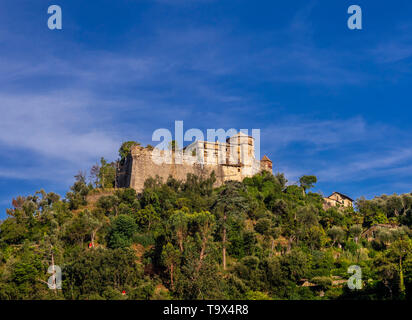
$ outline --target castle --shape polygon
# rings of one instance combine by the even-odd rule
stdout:
[[[250,177],[263,170],[272,172],[272,162],[266,155],[260,161],[255,158],[255,151],[254,138],[240,132],[232,137],[227,138],[225,142],[196,141],[182,149],[178,150],[162,150],[142,147],[137,145],[133,146],[131,150],[131,154],[118,166],[116,178],[117,187],[127,187],[132,188],[139,192],[143,190],[146,179],[158,176],[165,181],[171,176],[178,180],[185,180],[188,174],[194,174],[203,177],[208,177],[214,170],[216,178],[215,186],[222,185],[225,181],[232,180],[241,181],[246,177]]]

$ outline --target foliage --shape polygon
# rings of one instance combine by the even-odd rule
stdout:
[[[115,164],[113,163],[109,163],[103,158],[101,158],[101,162],[100,169],[98,175],[99,180],[98,181],[98,185],[102,188],[113,188],[115,185],[116,171]]]
[[[126,141],[125,143],[124,141],[119,149],[119,153],[120,161],[123,162],[124,162],[127,157],[131,154],[131,150],[133,146],[139,145],[141,144],[135,141]]]
[[[412,245],[411,234],[412,194],[375,197],[371,200],[358,199],[355,209],[334,207],[324,210],[322,195],[308,191],[317,180],[315,176],[302,176],[299,185],[288,185],[283,173],[275,175],[263,172],[240,182],[229,181],[218,188],[214,187],[216,176],[204,177],[188,175],[186,181],[179,181],[171,177],[165,181],[155,177],[147,180],[143,191],[139,195],[132,189],[114,189],[115,166],[102,158],[100,164],[92,168],[90,184],[86,180],[85,174],[80,172],[63,200],[55,193],[40,190],[33,195],[13,199],[11,208],[7,210],[8,217],[0,223],[0,299],[299,299],[412,299]],[[353,291],[341,284],[351,276],[347,272],[349,265],[359,265],[362,269],[364,289]],[[49,275],[47,271],[52,262],[61,267],[63,274],[62,290],[49,290],[46,283]],[[126,158],[135,142],[125,142],[119,151],[122,160]]]
[[[313,187],[314,185],[317,181],[317,177],[312,175],[303,175],[299,180],[301,186],[305,191]]]

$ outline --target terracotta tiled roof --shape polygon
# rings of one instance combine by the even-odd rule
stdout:
[[[341,197],[346,198],[351,201],[353,201],[351,202],[355,201],[348,196],[339,192],[336,192],[336,191],[332,193],[329,197],[329,198],[335,193],[340,195]]]
[[[270,161],[271,163],[271,160],[265,155],[264,155],[261,160],[262,161]]]

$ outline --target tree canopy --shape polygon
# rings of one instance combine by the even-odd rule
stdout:
[[[324,208],[322,195],[308,191],[317,180],[315,176],[302,176],[299,185],[288,184],[283,174],[274,175],[264,172],[240,181],[229,181],[215,188],[216,177],[213,173],[210,177],[187,176],[186,181],[179,181],[171,177],[164,181],[157,177],[148,179],[142,192],[138,194],[132,189],[114,189],[115,166],[103,159],[92,171],[88,182],[85,173],[80,172],[64,198],[52,192],[39,191],[32,195],[13,199],[6,219],[0,222],[0,299],[412,299],[412,244],[411,235],[412,213],[412,194],[381,196],[370,200],[358,199],[355,208]],[[363,276],[363,289],[351,291],[345,283],[351,275],[348,271],[350,265],[360,265]],[[46,282],[50,275],[47,271],[52,264],[62,267],[62,290],[50,290]],[[122,146],[121,157],[126,155],[133,143],[127,143]]]

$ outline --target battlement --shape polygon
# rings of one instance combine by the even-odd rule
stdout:
[[[178,180],[185,180],[188,173],[200,176],[207,177],[214,171],[216,176],[216,187],[229,180],[242,181],[245,177],[249,177],[263,170],[272,172],[272,162],[266,156],[260,161],[255,159],[254,138],[241,133],[239,133],[229,138],[224,142],[196,141],[182,149],[176,150],[162,150],[145,148],[137,145],[132,147],[131,153],[119,167],[117,171],[117,183],[118,187],[129,187],[135,189],[138,193],[143,190],[145,180],[151,177],[159,176],[165,181],[170,175]]]

